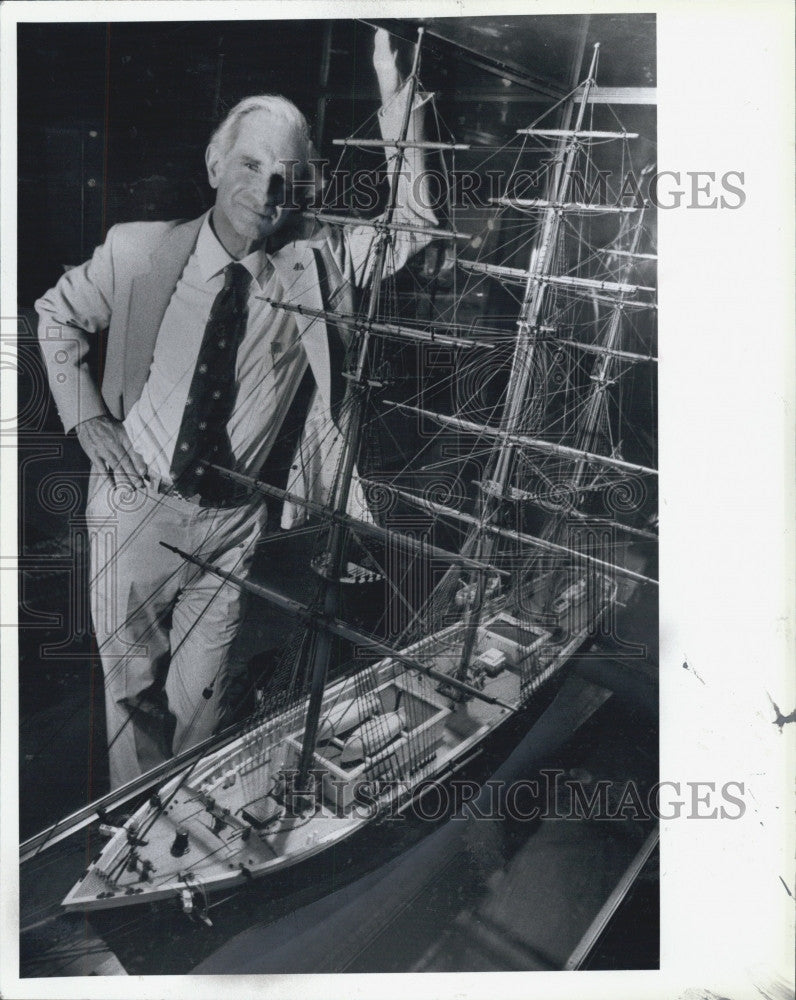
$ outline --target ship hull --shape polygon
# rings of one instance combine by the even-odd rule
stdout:
[[[443,780],[470,758],[479,745],[517,711],[525,707],[536,691],[556,674],[589,637],[595,618],[554,642],[549,632],[503,612],[490,615],[479,628],[478,652],[489,650],[503,665],[484,680],[483,693],[513,708],[471,697],[456,700],[431,677],[407,673],[402,665],[387,657],[368,670],[375,693],[388,713],[400,699],[407,729],[372,756],[354,764],[341,764],[343,740],[319,746],[313,764],[315,779],[312,797],[277,802],[263,792],[277,775],[296,769],[304,705],[259,725],[160,787],[157,806],[147,802],[117,831],[62,903],[67,910],[94,911],[158,901],[199,900],[214,891],[233,888],[287,869],[344,842],[386,811],[406,809],[433,781]],[[454,674],[464,635],[459,623],[429,636],[402,651],[443,673]],[[329,686],[323,703],[330,708],[355,694],[359,680],[356,673]],[[527,665],[531,657],[537,668],[529,679]]]

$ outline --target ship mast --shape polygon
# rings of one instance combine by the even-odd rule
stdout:
[[[381,224],[378,228],[374,262],[366,313],[361,323],[356,367],[348,384],[342,412],[342,453],[331,506],[335,515],[331,521],[327,551],[322,561],[324,585],[321,606],[321,624],[336,619],[340,596],[340,580],[344,566],[349,529],[344,516],[347,510],[354,467],[361,439],[363,415],[370,390],[368,383],[367,364],[371,334],[370,327],[375,321],[389,243],[389,231],[397,204],[400,174],[405,155],[410,119],[417,91],[421,44],[424,30],[421,26],[415,45],[400,133],[397,143],[386,209]],[[314,755],[323,696],[331,653],[333,634],[328,628],[317,628],[313,650],[309,698],[295,789],[300,793],[308,790],[310,766]]]
[[[578,454],[568,483],[577,497],[582,490],[591,465],[586,457],[595,446],[602,418],[606,411],[606,392],[616,379],[613,373],[622,361],[634,363],[641,359],[632,355],[622,358],[623,352],[618,350],[626,303],[626,291],[620,288],[612,304],[606,333],[600,346],[600,350],[590,375],[591,386],[580,422],[574,452]],[[621,286],[634,287],[628,284],[641,241],[644,213],[643,208],[636,222],[627,253],[623,258],[619,281]],[[545,539],[557,544],[563,542],[564,516],[564,511],[550,522],[544,534]],[[656,474],[656,470],[637,466],[611,454],[616,468],[627,473]],[[613,560],[613,564],[608,567],[613,578],[628,576],[624,568],[616,564],[619,560]],[[545,602],[545,610],[549,609],[555,594],[549,590]],[[609,523],[608,528],[620,527]]]
[[[480,497],[480,507],[476,559],[489,562],[497,542],[496,535],[487,530],[496,517],[505,497],[517,450],[516,437],[522,426],[532,374],[539,327],[547,284],[544,280],[550,272],[561,222],[562,206],[566,203],[574,164],[580,143],[585,112],[594,85],[599,46],[595,43],[588,75],[580,94],[578,110],[574,127],[563,129],[561,143],[550,188],[550,198],[545,208],[539,245],[533,249],[530,258],[507,390],[507,405],[501,422],[502,438]],[[471,577],[470,599],[464,614],[464,640],[456,676],[461,678],[468,673],[477,635],[485,589],[483,572]],[[571,118],[573,102],[566,117]]]
[[[589,450],[593,445],[602,411],[606,389],[611,383],[611,372],[618,362],[617,349],[624,311],[624,297],[621,291],[612,309],[607,335],[602,346],[606,349],[596,361],[592,375],[592,391],[588,401],[577,446],[583,450]],[[628,251],[629,255],[623,265],[620,281],[624,283],[629,281],[634,264],[634,257],[638,251],[642,233],[643,213],[642,209],[634,231]],[[588,465],[582,458],[578,458],[571,484],[577,489],[581,486]]]

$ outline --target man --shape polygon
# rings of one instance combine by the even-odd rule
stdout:
[[[211,212],[188,223],[133,223],[114,226],[90,261],[70,271],[37,302],[40,341],[52,391],[66,430],[74,430],[92,465],[86,517],[92,531],[91,576],[92,617],[104,671],[111,785],[113,789],[213,733],[221,716],[228,659],[241,616],[241,594],[234,588],[161,547],[161,540],[244,577],[265,523],[265,506],[209,467],[208,461],[254,477],[270,452],[308,369],[315,383],[287,488],[322,503],[328,499],[340,436],[333,418],[343,390],[341,333],[317,318],[272,307],[272,301],[352,313],[356,294],[372,277],[376,230],[363,226],[333,230],[306,219],[295,208],[294,178],[307,177],[311,148],[307,122],[284,97],[247,98],[233,109],[211,139],[205,155],[209,182],[217,194]],[[375,33],[374,58],[383,105],[378,118],[385,139],[399,135],[406,94],[386,32]],[[397,197],[397,216],[418,226],[435,224],[423,191],[421,151],[409,150]],[[395,271],[429,239],[426,234],[397,233],[387,266]],[[92,336],[106,328],[108,337],[101,391],[85,364]],[[175,730],[171,739],[148,723],[163,695]],[[305,516],[300,505],[285,503],[281,523],[288,528]],[[423,101],[418,101],[410,120],[410,137],[421,137]],[[352,490],[351,512],[366,514],[360,489]]]

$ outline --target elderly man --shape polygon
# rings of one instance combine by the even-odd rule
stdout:
[[[54,397],[67,432],[74,429],[92,467],[86,515],[93,534],[91,569],[92,616],[104,673],[111,784],[113,789],[213,733],[221,716],[230,649],[242,615],[239,590],[185,562],[158,544],[165,541],[245,577],[266,520],[264,504],[207,467],[208,461],[253,477],[270,453],[300,389],[315,380],[288,486],[294,492],[325,501],[340,435],[333,418],[344,382],[339,371],[344,347],[339,332],[321,320],[273,307],[268,300],[353,312],[355,295],[371,280],[376,230],[365,226],[333,230],[306,219],[296,208],[295,177],[306,177],[312,148],[306,121],[293,104],[281,97],[257,96],[237,104],[212,137],[206,152],[207,177],[216,194],[213,210],[194,221],[114,225],[90,261],[70,271],[37,302],[40,341]],[[374,58],[382,99],[379,122],[385,140],[398,137],[407,95],[386,32],[376,32]],[[423,196],[421,151],[410,150],[398,190],[397,213],[405,221],[426,226],[436,221]],[[101,389],[94,383],[85,361],[93,335],[109,330]],[[398,269],[429,237],[399,232],[389,258],[388,271]],[[305,515],[298,505],[285,504],[281,523],[288,528]],[[150,724],[165,708],[174,731],[165,735]],[[421,99],[410,118],[410,136],[421,137]],[[350,503],[362,507],[362,494],[355,488]]]

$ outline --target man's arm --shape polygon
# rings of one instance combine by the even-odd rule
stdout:
[[[103,245],[97,248],[90,260],[64,274],[57,284],[34,304],[39,315],[38,336],[51,390],[66,432],[74,429],[82,448],[96,468],[111,475],[118,484],[135,486],[146,473],[145,463],[132,447],[122,423],[108,414],[99,389],[88,368],[87,359],[92,337],[110,324],[114,285],[113,250],[114,228],[111,228]]]
[[[382,104],[378,117],[382,138],[386,140],[399,138],[410,88],[399,67],[399,51],[392,47],[391,36],[383,29],[376,29],[373,58]],[[423,149],[410,148],[405,150],[398,181],[393,222],[427,228],[436,226],[437,222],[431,203]],[[351,256],[355,284],[361,288],[369,283],[373,271],[376,230],[369,226],[355,226],[346,231],[347,248]],[[433,239],[430,235],[397,230],[392,233],[392,248],[386,259],[385,276],[395,273],[402,268],[411,256],[429,243]],[[410,141],[423,141],[425,137],[425,106],[429,97],[416,93],[406,138]],[[398,152],[396,147],[386,146],[385,151],[390,179]]]

